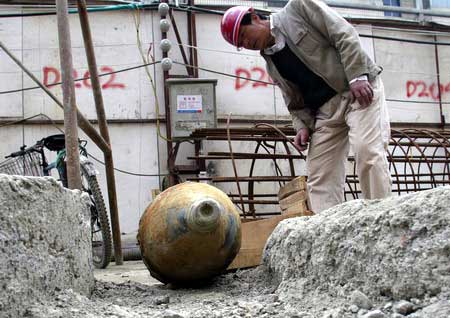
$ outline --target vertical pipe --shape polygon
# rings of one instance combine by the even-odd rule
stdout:
[[[72,189],[81,189],[81,185],[80,164],[78,148],[77,113],[75,94],[75,89],[72,72],[73,68],[72,60],[70,31],[68,15],[68,4],[67,0],[58,0],[56,3],[57,15],[58,33],[60,52],[60,58],[62,77],[62,85],[64,112],[64,121],[66,148],[68,188]]]
[[[197,43],[196,38],[195,15],[195,14],[188,10],[187,15],[188,36],[189,52],[189,63],[191,66],[191,74],[195,74],[193,76],[198,78],[198,69],[196,68],[197,64],[197,53],[196,49]],[[188,2],[188,6],[193,6],[194,4],[194,0],[189,0]]]
[[[177,40],[180,51],[182,55],[183,60],[186,65],[187,72],[189,76],[192,76],[192,68],[188,66],[189,62],[186,55],[182,42],[181,37],[179,33],[177,25],[174,17],[172,11],[170,11],[170,17],[172,24]]]
[[[169,173],[169,186],[173,186],[176,182],[175,173],[175,159],[172,155],[173,151],[172,150],[173,146],[171,138],[172,138],[171,131],[171,122],[169,98],[169,93],[168,86],[166,81],[169,77],[169,71],[163,71],[164,89],[164,96],[166,127],[166,135],[167,139],[166,141],[168,158],[167,161]],[[167,32],[161,32],[161,39],[167,39]],[[164,58],[168,57],[168,53],[163,51],[162,56]],[[161,0],[161,2],[168,3],[168,0]],[[166,18],[166,16],[161,16],[161,18]]]
[[[189,52],[189,56],[190,74],[194,74],[194,69],[192,68],[193,64],[193,49],[192,44],[192,30],[191,19],[192,13],[189,9],[187,12],[187,32],[188,38]],[[190,0],[188,2],[188,6],[192,6],[192,1]]]
[[[101,135],[109,146],[109,151],[104,151],[105,166],[108,191],[108,196],[110,208],[110,214],[114,247],[114,256],[116,265],[123,265],[123,258],[121,246],[121,237],[116,187],[112,151],[109,134],[105,111],[102,95],[101,87],[99,79],[95,54],[89,22],[86,4],[85,0],[78,0],[77,2],[79,15],[83,36],[85,48],[89,69],[91,80],[91,84],[93,92],[100,131]]]
[[[441,88],[440,75],[439,56],[438,52],[438,48],[437,44],[435,44],[435,57],[437,74],[437,81],[438,93],[439,101],[440,115],[441,125],[443,129],[445,125],[445,117],[443,113],[442,102],[442,98],[441,94],[442,94]],[[435,43],[437,42],[437,36],[434,36],[434,39]]]
[[[199,77],[198,72],[199,74],[198,64],[197,45],[196,23],[196,17],[195,13],[192,13],[191,20],[192,28],[191,26],[192,38],[192,42],[193,50],[192,52],[193,56],[194,76],[194,77],[198,78]],[[193,7],[194,5],[194,0],[191,0],[192,4]]]

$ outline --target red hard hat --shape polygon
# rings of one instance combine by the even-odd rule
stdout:
[[[254,9],[252,7],[244,6],[236,6],[228,9],[224,14],[221,23],[221,30],[222,34],[226,41],[235,46],[238,47],[238,42],[239,30],[242,19],[244,15],[248,13],[253,12]]]

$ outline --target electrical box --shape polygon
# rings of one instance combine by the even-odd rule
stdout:
[[[188,137],[194,130],[202,128],[217,128],[216,93],[215,88],[217,84],[217,80],[213,79],[206,79],[188,78],[186,79],[170,79],[166,80],[169,92],[170,117],[171,123],[171,131],[173,139],[180,139]]]

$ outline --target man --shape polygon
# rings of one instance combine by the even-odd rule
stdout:
[[[297,132],[294,142],[301,150],[306,150],[309,142],[309,149],[307,158],[308,178],[308,192],[312,210],[317,213],[342,202],[345,179],[345,168],[350,144],[355,156],[357,171],[363,196],[367,199],[382,198],[391,194],[391,182],[388,164],[385,153],[389,140],[390,129],[383,85],[379,76],[382,69],[373,62],[362,49],[356,30],[335,11],[322,2],[314,0],[291,0],[282,10],[271,15],[269,21],[255,13],[253,8],[240,6],[228,9],[222,18],[221,31],[225,39],[234,46],[259,51],[266,61],[268,73],[280,88]]]

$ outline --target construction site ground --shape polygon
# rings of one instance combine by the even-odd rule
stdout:
[[[186,288],[160,283],[151,277],[141,261],[127,262],[121,267],[112,263],[107,269],[94,271],[91,262],[90,219],[87,196],[78,191],[63,189],[54,179],[0,176],[0,268],[0,317],[73,318],[115,317],[130,318],[235,318],[239,317],[314,318],[450,318],[450,186],[442,187],[401,196],[393,196],[380,200],[353,200],[313,216],[289,218],[280,222],[267,241],[260,266],[245,270],[241,269],[219,275],[205,285]]]
[[[150,286],[161,284],[160,282],[152,277],[142,261],[126,261],[121,265],[117,265],[113,262],[109,264],[107,268],[103,269],[94,269],[94,275],[96,280],[102,282],[108,282],[115,283],[119,284],[132,282]]]

